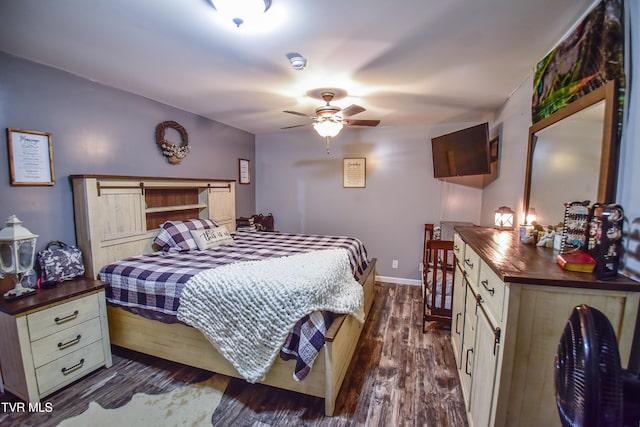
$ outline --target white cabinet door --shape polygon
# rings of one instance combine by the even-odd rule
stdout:
[[[474,358],[473,377],[471,391],[470,414],[470,423],[473,427],[488,426],[490,422],[493,399],[493,393],[496,374],[499,344],[496,341],[496,331],[482,310],[478,310],[476,329],[476,333],[475,350],[478,355]]]
[[[458,369],[461,369],[462,363],[462,348],[465,314],[465,309],[466,287],[461,269],[456,265],[453,288],[452,319],[451,332],[453,349],[456,361],[456,365]]]
[[[476,352],[475,348],[476,320],[477,322],[476,303],[474,294],[469,285],[466,285],[466,295],[464,327],[462,346],[460,376],[463,394],[469,409],[471,385],[473,378],[474,360]]]

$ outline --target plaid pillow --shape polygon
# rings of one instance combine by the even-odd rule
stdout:
[[[180,252],[194,250],[198,249],[197,244],[190,232],[191,230],[210,229],[219,226],[214,220],[206,219],[191,219],[183,221],[166,221],[160,227],[160,231],[154,240],[154,244],[162,248],[162,250],[170,252]]]

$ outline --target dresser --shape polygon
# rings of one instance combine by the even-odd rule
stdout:
[[[88,279],[77,279],[59,284],[56,288],[38,291],[34,295],[10,302],[0,299],[0,364],[5,389],[27,402],[38,402],[44,397],[102,366],[111,367],[112,361],[106,312],[105,293],[106,283]]]
[[[521,244],[517,233],[479,227],[456,227],[453,250],[456,256],[456,267],[452,308],[452,343],[470,426],[560,426],[555,397],[554,370],[557,347],[564,328],[573,308],[580,304],[586,304],[602,311],[612,324],[617,336],[622,366],[628,365],[640,299],[640,284],[622,276],[610,281],[596,281],[592,274],[564,271],[555,262],[556,253],[551,249]]]

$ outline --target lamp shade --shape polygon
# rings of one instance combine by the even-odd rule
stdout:
[[[501,230],[512,230],[514,227],[514,212],[510,207],[502,206],[495,211],[494,222],[494,228]]]

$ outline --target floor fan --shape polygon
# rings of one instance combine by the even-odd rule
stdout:
[[[607,317],[596,309],[583,304],[574,308],[561,337],[555,361],[555,377],[556,399],[561,422],[563,426],[637,426],[640,421],[640,380],[637,374],[630,373],[622,369],[615,333]]]

